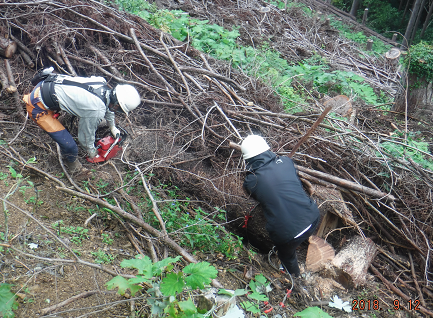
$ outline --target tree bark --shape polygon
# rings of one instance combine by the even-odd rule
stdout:
[[[433,1],[430,5],[428,13],[424,22],[422,30],[420,35],[421,39],[424,35],[425,31],[426,30],[433,13]]]
[[[409,47],[410,43],[411,36],[419,13],[420,12],[421,4],[422,4],[424,0],[416,0],[414,4],[412,12],[406,29],[401,48],[405,49]]]
[[[361,0],[353,0],[351,9],[349,13],[351,15],[356,18],[356,13],[358,9],[360,4],[361,4]]]
[[[420,6],[419,12],[418,12],[414,27],[412,33],[409,43],[410,44],[412,43],[414,39],[419,25],[420,19],[421,18],[424,6],[426,0],[422,0],[422,2]]]
[[[400,24],[402,24],[406,15],[406,14],[408,10],[409,5],[411,1],[409,0],[407,0],[406,3],[406,4],[401,20]]]
[[[413,114],[416,112],[422,111],[428,113],[429,109],[433,109],[433,96],[432,85],[426,79],[420,78],[414,75],[406,75],[409,76],[408,81],[408,87],[406,87],[407,93],[407,98],[408,114]],[[404,89],[395,99],[394,110],[400,112],[405,112],[406,100],[406,93]],[[420,87],[418,88],[411,88],[412,87]],[[421,116],[424,115],[420,113]]]

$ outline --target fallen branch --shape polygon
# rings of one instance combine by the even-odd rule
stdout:
[[[55,305],[42,309],[40,313],[43,316],[48,314],[71,303],[79,299],[86,298],[99,293],[108,294],[113,294],[116,292],[108,291],[92,290],[94,291],[87,291],[69,298]]]
[[[383,276],[371,263],[370,268],[377,277],[393,292],[404,299],[404,300],[409,302],[410,300],[413,304],[413,302],[412,298],[403,293],[401,290],[396,287]],[[433,317],[433,312],[430,311],[426,308],[421,305],[418,307],[421,312],[431,317]]]

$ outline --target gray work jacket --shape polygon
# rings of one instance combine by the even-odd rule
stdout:
[[[90,158],[96,156],[97,152],[95,145],[95,133],[100,122],[105,118],[110,128],[115,126],[115,114],[107,108],[110,100],[109,96],[107,96],[107,105],[98,97],[90,92],[80,87],[68,85],[63,85],[57,82],[54,87],[55,93],[59,103],[60,109],[79,118],[78,127],[78,140],[80,144],[87,152]],[[62,75],[58,76],[69,80],[83,83],[94,82],[101,82],[101,85],[91,85],[95,89],[106,84],[106,80],[102,77],[73,77]]]

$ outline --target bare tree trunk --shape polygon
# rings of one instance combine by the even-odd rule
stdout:
[[[412,114],[416,113],[422,117],[426,115],[430,116],[433,111],[433,93],[432,84],[428,82],[425,78],[420,78],[414,75],[405,75],[408,76],[408,87],[399,94],[395,99],[394,110],[401,112],[405,112],[406,102],[407,101],[407,108],[408,114]],[[406,90],[408,90],[407,93],[407,100],[406,98]],[[419,87],[417,88],[410,88],[412,87]]]
[[[429,10],[426,18],[424,22],[422,30],[420,35],[421,39],[423,37],[428,25],[433,13],[433,0],[430,4]]]
[[[411,15],[406,29],[401,48],[405,49],[410,45],[410,41],[411,37],[417,18],[418,14],[419,14],[421,5],[424,0],[415,0],[415,1]]]
[[[422,0],[422,2],[418,13],[417,16],[416,20],[412,33],[409,43],[409,46],[413,41],[413,40],[415,37],[418,27],[420,19],[421,18],[424,7],[426,0]]]
[[[400,24],[402,24],[404,21],[404,19],[408,10],[410,2],[412,1],[408,0],[406,2],[405,10],[404,10]]]
[[[358,9],[360,4],[361,4],[361,0],[353,0],[351,9],[349,14],[356,18],[356,13]]]

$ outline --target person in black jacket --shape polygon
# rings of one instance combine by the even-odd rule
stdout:
[[[294,276],[299,276],[300,272],[296,252],[296,248],[313,234],[318,224],[319,212],[317,205],[304,190],[292,160],[286,156],[278,156],[272,152],[264,139],[257,135],[250,135],[244,139],[241,145],[241,150],[247,165],[247,173],[243,186],[248,193],[261,204],[267,222],[266,229],[278,252],[278,256],[287,271]]]

